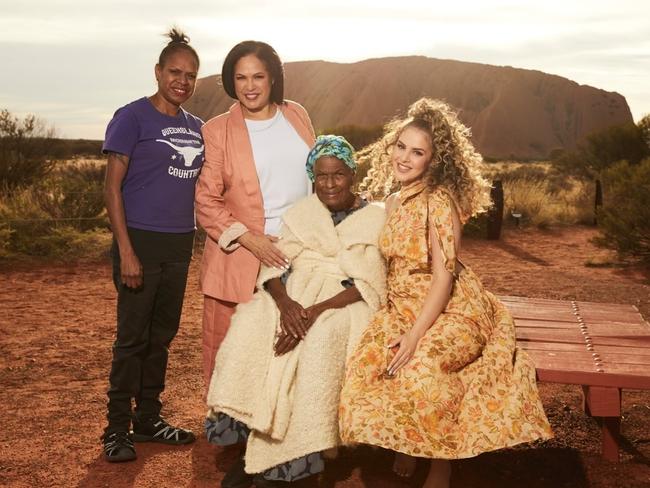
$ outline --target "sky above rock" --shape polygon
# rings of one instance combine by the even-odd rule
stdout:
[[[650,2],[646,0],[582,0],[510,1],[364,0],[330,1],[282,0],[268,1],[216,0],[156,1],[34,0],[0,1],[0,106],[18,115],[33,113],[55,126],[60,137],[102,139],[105,127],[115,109],[135,99],[155,92],[154,65],[166,39],[161,35],[173,24],[185,30],[201,57],[200,77],[220,73],[222,61],[232,46],[243,39],[263,40],[273,46],[285,62],[319,59],[344,63],[385,56],[418,55],[538,70],[565,77],[578,82],[625,95],[635,120],[650,112]]]

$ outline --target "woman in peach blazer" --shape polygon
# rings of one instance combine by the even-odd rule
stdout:
[[[234,47],[227,56],[222,69],[222,83],[227,93],[238,100],[227,112],[208,121],[202,129],[205,146],[205,161],[196,188],[196,217],[207,233],[200,274],[200,283],[204,298],[203,325],[203,374],[207,386],[211,377],[216,352],[228,328],[235,306],[252,298],[260,263],[281,268],[286,266],[286,259],[273,243],[277,240],[273,235],[279,221],[279,213],[294,201],[310,192],[307,180],[303,189],[298,178],[305,178],[304,166],[307,154],[314,141],[314,132],[308,114],[301,105],[283,99],[283,70],[281,61],[271,46],[257,41],[245,41]],[[268,135],[281,134],[282,140],[269,143]]]

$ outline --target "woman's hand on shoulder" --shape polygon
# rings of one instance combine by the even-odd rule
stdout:
[[[283,253],[273,244],[278,241],[278,237],[267,235],[259,235],[248,231],[238,238],[236,241],[248,250],[264,264],[267,266],[282,269],[287,269],[289,261]]]

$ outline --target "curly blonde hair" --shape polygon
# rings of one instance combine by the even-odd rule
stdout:
[[[481,174],[483,160],[470,141],[470,130],[460,122],[456,113],[444,102],[425,97],[418,100],[409,107],[406,118],[397,118],[385,125],[383,138],[357,152],[356,157],[358,165],[368,165],[369,169],[367,175],[360,184],[359,190],[366,193],[370,198],[385,198],[399,188],[399,183],[395,180],[391,160],[392,149],[404,129],[408,127],[415,127],[423,131],[428,135],[433,151],[432,160],[424,176],[424,180],[430,190],[440,187],[447,190],[454,198],[459,207],[460,217],[463,222],[471,217],[487,210],[490,206],[490,184]]]

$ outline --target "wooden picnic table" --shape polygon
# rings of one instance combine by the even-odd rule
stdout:
[[[598,420],[602,431],[601,451],[604,458],[615,463],[619,460],[621,408],[621,389],[650,389],[650,326],[643,318],[636,307],[628,305],[501,296],[500,298],[515,317],[517,342],[519,346],[527,351],[535,362],[538,381],[579,385],[583,388],[585,412]]]

